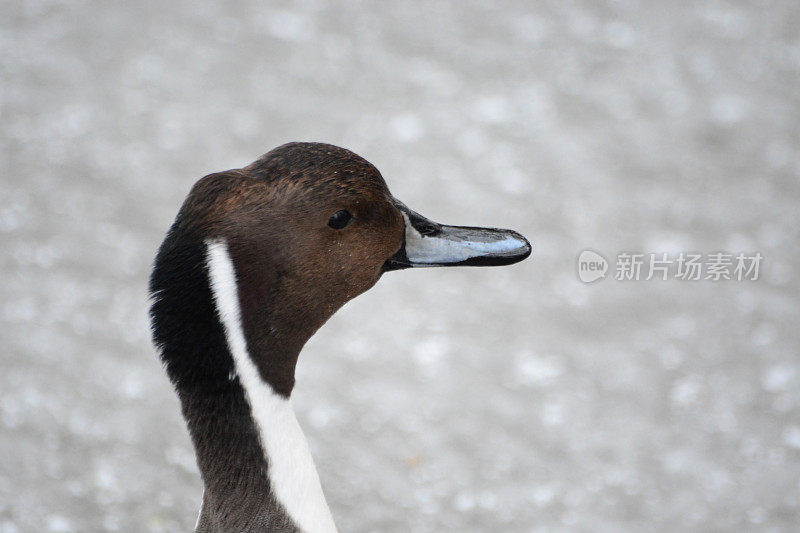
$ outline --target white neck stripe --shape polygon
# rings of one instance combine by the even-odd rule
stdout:
[[[297,526],[306,533],[337,532],[322,490],[318,475],[305,438],[296,418],[290,401],[275,393],[271,386],[263,381],[248,353],[241,322],[238,294],[235,271],[224,240],[210,240],[205,242],[207,247],[207,262],[211,287],[232,357],[253,417],[268,464],[268,474],[273,492]]]

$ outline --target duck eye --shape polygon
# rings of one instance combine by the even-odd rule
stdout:
[[[333,214],[328,221],[328,225],[332,228],[337,230],[342,229],[348,225],[353,218],[352,214],[346,210],[340,210]]]

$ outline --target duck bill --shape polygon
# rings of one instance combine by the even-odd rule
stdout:
[[[504,229],[441,225],[415,212],[398,202],[397,206],[405,220],[405,232],[402,247],[384,264],[383,271],[389,271],[410,268],[456,266],[496,266],[509,265],[523,260],[531,254],[531,245],[522,235],[512,230]]]

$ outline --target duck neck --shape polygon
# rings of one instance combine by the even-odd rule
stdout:
[[[276,343],[253,343],[258,351],[249,352],[240,314],[240,301],[235,270],[225,241],[211,241],[170,248],[168,238],[159,254],[151,283],[154,299],[152,313],[156,342],[160,345],[165,366],[177,390],[195,449],[204,485],[203,502],[197,526],[198,531],[258,530],[281,531],[335,531],[335,526],[325,500],[317,473],[304,436],[298,424],[289,398],[294,381],[294,364],[300,349],[282,348],[289,353],[278,353],[282,347]],[[290,376],[263,376],[259,369],[268,361],[290,361]],[[171,253],[182,260],[178,262],[197,266],[181,270],[161,255]]]

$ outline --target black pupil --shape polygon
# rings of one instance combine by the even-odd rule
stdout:
[[[333,214],[328,221],[328,225],[334,229],[341,229],[345,227],[353,218],[349,211],[345,210],[340,210]]]

